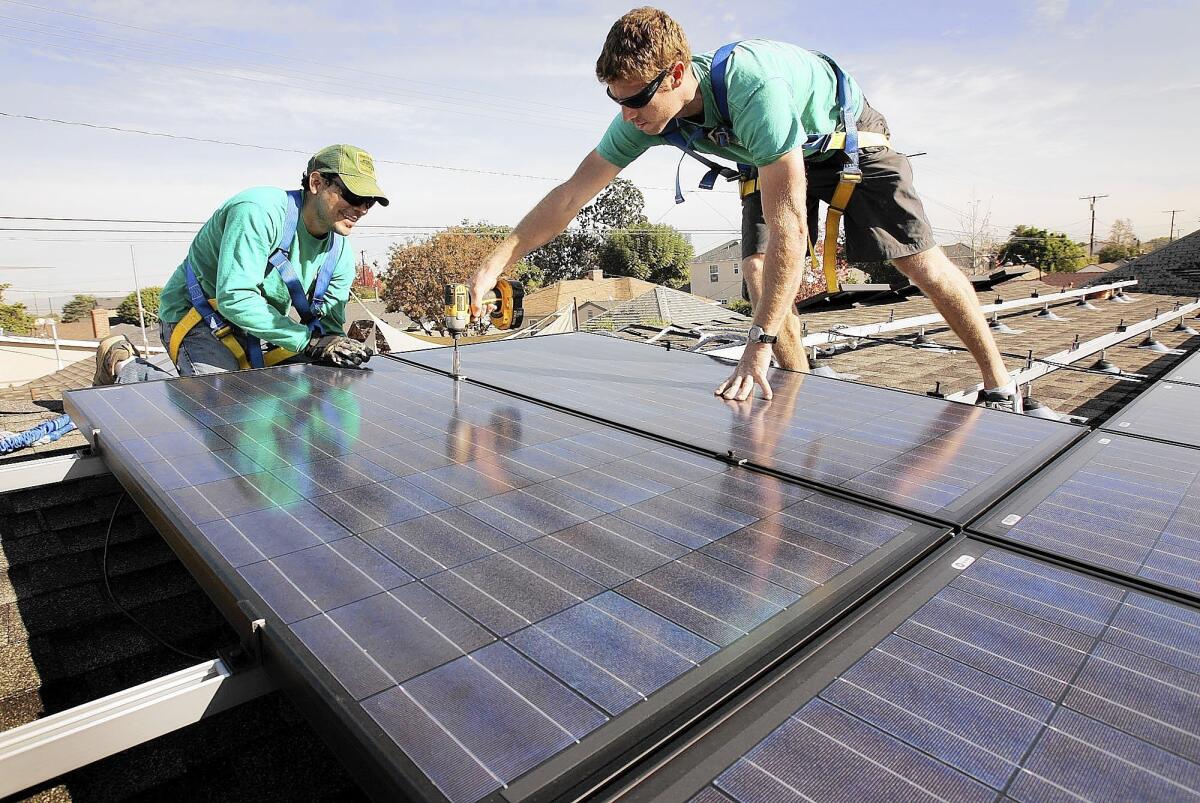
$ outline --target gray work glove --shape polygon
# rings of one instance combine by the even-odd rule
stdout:
[[[314,334],[304,350],[304,355],[316,363],[341,367],[357,367],[367,362],[373,353],[366,345],[348,337],[337,335],[320,335]]]

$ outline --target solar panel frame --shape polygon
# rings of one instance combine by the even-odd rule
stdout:
[[[1005,664],[1005,672],[1025,671],[1027,678],[1051,680],[1062,687],[1061,692],[1034,695],[1053,706],[1033,718],[1042,722],[1042,731],[1027,738],[1027,747],[1013,752],[1010,774],[999,791],[965,773],[963,757],[939,759],[936,752],[914,752],[912,757],[943,773],[953,767],[953,775],[938,779],[958,786],[936,790],[942,800],[1009,800],[1005,793],[1032,777],[1026,768],[1036,761],[1044,761],[1051,741],[1062,724],[1059,715],[1075,715],[1082,694],[1112,712],[1125,713],[1120,705],[1079,685],[1085,683],[1096,689],[1095,666],[1129,666],[1113,660],[1111,649],[1122,643],[1125,649],[1143,636],[1129,629],[1130,616],[1153,621],[1172,613],[1189,618],[1176,620],[1180,628],[1193,631],[1200,620],[1200,609],[1141,592],[1114,580],[1100,580],[964,536],[949,543],[875,597],[840,628],[803,649],[727,707],[712,714],[705,722],[680,735],[657,756],[613,783],[605,792],[605,800],[626,802],[651,801],[658,803],[735,803],[739,796],[715,785],[718,778],[728,777],[747,754],[760,751],[770,742],[795,738],[785,727],[797,717],[823,701],[836,682],[862,667],[881,646],[930,610],[929,604],[958,589],[951,585],[959,577],[969,578],[984,556],[1014,565],[1024,564],[1045,575],[1050,587],[1057,578],[1069,579],[1081,596],[1097,595],[1097,619],[1077,619],[1083,630],[1057,626],[1009,607],[1006,614],[1077,637],[1077,644],[1068,645],[1030,630],[1029,643],[1052,645],[1077,654],[1078,667],[1053,667],[1061,679],[1039,671],[1038,656],[1028,652]],[[777,801],[808,794],[805,800],[882,799],[929,799],[926,794],[911,798],[900,795],[885,795],[876,787],[859,796],[851,787],[854,781],[837,774],[838,797],[824,797],[810,787],[802,789],[772,787],[778,793],[761,798]],[[951,721],[960,723],[971,714],[964,700],[972,698],[975,680],[967,676],[954,700],[946,700]],[[862,732],[909,748],[914,744],[870,719],[853,719]],[[1200,734],[1194,726],[1186,747],[1192,758],[1192,781],[1200,781]],[[946,656],[950,664],[976,669],[991,656],[975,653],[967,664],[950,657],[953,651],[930,650],[931,654]],[[1151,653],[1156,643],[1169,653],[1173,645],[1165,642],[1178,638],[1165,624],[1156,634],[1166,640],[1142,642]],[[816,750],[811,753],[820,773],[831,777],[847,767],[831,766]],[[916,722],[930,702],[901,696]],[[1189,677],[1169,678],[1192,688],[1200,675],[1192,653]],[[1114,732],[1152,748],[1157,743],[1136,735],[1136,726]],[[866,753],[861,753],[860,772],[865,776],[875,769]],[[1007,697],[1003,706],[1015,714],[1024,703],[1018,698]],[[994,734],[982,726],[974,732],[982,742]],[[1125,710],[1148,718],[1153,711],[1130,708]],[[1162,728],[1171,738],[1184,739],[1167,725]],[[1187,719],[1187,714],[1175,711],[1171,719]],[[1081,759],[1078,751],[1060,762]],[[854,753],[861,743],[842,746]],[[1150,652],[1127,653],[1131,658],[1145,656]],[[1128,794],[1105,799],[1136,799]],[[1135,676],[1145,668],[1128,667]],[[1108,721],[1081,716],[1095,724]],[[1144,790],[1140,800],[1155,797]],[[907,764],[916,774],[920,764]],[[1118,766],[1123,758],[1108,762]],[[1095,634],[1083,634],[1094,626]],[[1046,605],[1040,612],[1055,610]],[[1084,707],[1094,713],[1101,709]]]
[[[379,799],[391,799],[398,791],[432,801],[448,799],[428,775],[401,750],[379,722],[366,715],[331,671],[287,624],[256,588],[202,530],[216,520],[211,513],[185,512],[171,490],[146,481],[146,468],[121,441],[133,432],[133,424],[114,425],[96,416],[94,400],[101,394],[122,393],[120,386],[67,393],[64,404],[89,441],[251,650],[301,708],[368,792]],[[698,711],[738,689],[757,668],[810,637],[833,616],[898,573],[950,535],[946,529],[911,519],[908,528],[820,587],[804,595],[805,603],[779,613],[706,661],[650,695],[648,700],[621,714],[485,799],[514,800],[560,794],[608,771],[628,751],[674,730]],[[151,414],[136,427],[174,455],[193,457],[193,444],[171,436],[170,427]],[[286,463],[256,477],[271,477],[283,500],[303,497],[279,476],[296,483],[340,482],[328,472],[297,477],[285,471]],[[226,402],[221,420],[242,419],[258,426],[273,426]],[[178,406],[219,427],[206,405],[183,400]],[[309,366],[268,369],[261,376],[274,372],[329,371]],[[406,444],[395,444],[408,460],[429,462],[427,454],[412,457]],[[390,371],[436,375],[395,363]],[[154,385],[204,381],[177,378]],[[340,446],[331,440],[323,446],[335,454]],[[241,515],[256,516],[261,509],[248,509]],[[371,430],[373,437],[384,438],[387,433]],[[479,393],[504,397],[489,390],[475,390]],[[599,432],[603,428],[579,419]]]
[[[1162,381],[1166,381],[1195,386],[1200,386],[1200,350],[1196,350],[1177,365],[1168,371]]]
[[[1200,408],[1200,386],[1161,380],[1152,385],[1101,425],[1104,431],[1193,447],[1200,448],[1200,417],[1195,414]]]
[[[1173,558],[1194,561],[1179,543],[1162,543],[1164,534],[1178,542],[1200,531],[1190,520],[1200,515],[1188,512],[1200,508],[1200,457],[1189,447],[1097,430],[968,526],[966,532],[1113,578],[1169,596],[1191,601],[1200,600],[1200,582],[1169,582],[1168,562]],[[1145,478],[1147,498],[1120,507],[1124,495],[1113,476],[1142,473],[1136,462],[1160,461],[1158,482],[1164,485],[1152,490],[1153,477]],[[1085,486],[1078,490],[1080,508],[1071,508],[1056,496],[1076,484]],[[1112,529],[1106,532],[1098,528],[1105,521],[1113,521]],[[1088,539],[1101,539],[1090,545],[1105,549],[1089,549]],[[1078,480],[1081,475],[1092,477],[1086,484]],[[1169,482],[1175,486],[1174,491],[1164,486]]]
[[[460,347],[466,381],[717,456],[746,460],[746,464],[801,484],[844,494],[912,516],[961,527],[1087,433],[1084,427],[985,410],[903,391],[773,369],[770,377],[777,397],[773,402],[723,403],[712,396],[711,389],[728,376],[732,366],[709,356],[580,331],[530,339],[489,342]],[[1003,442],[1013,453],[999,462],[980,449],[986,441],[961,442],[956,422],[970,418],[972,427],[989,429],[992,445]],[[450,375],[451,362],[449,347],[389,356]],[[783,404],[789,387],[800,387],[827,416],[803,418],[797,397],[795,415],[769,406]],[[854,427],[840,421],[852,402],[871,411]],[[908,477],[941,462],[947,468],[920,482],[920,497]],[[586,377],[608,380],[607,396],[573,385]],[[622,369],[605,374],[574,367],[620,359]],[[891,426],[891,417],[919,409],[921,413],[911,426]],[[881,460],[863,457],[863,448],[874,446],[891,456]],[[779,445],[766,452],[763,443],[774,438]],[[1023,433],[1031,443],[1014,444]]]

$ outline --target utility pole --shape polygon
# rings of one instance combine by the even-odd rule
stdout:
[[[1171,215],[1169,238],[1169,243],[1174,241],[1174,222],[1176,213],[1186,211],[1181,209],[1173,209],[1171,210],[1162,210],[1163,212]]]
[[[1091,225],[1089,243],[1089,259],[1093,256],[1094,252],[1095,230],[1095,203],[1097,199],[1109,197],[1108,195],[1092,195],[1078,198],[1081,200],[1089,200],[1091,216]]]

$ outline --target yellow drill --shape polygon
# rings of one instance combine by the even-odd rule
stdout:
[[[490,325],[500,330],[518,329],[523,321],[524,288],[522,283],[516,280],[500,278],[495,288],[477,301],[481,307],[492,307],[488,317]],[[446,284],[444,300],[444,325],[453,338],[453,354],[452,373],[455,378],[461,378],[458,344],[459,339],[471,325],[469,287],[465,284]]]

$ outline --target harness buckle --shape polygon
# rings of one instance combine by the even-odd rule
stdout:
[[[863,179],[862,171],[858,167],[847,165],[839,174],[839,181],[852,184],[860,184]]]
[[[221,339],[233,333],[233,328],[231,324],[226,323],[218,327],[213,327],[213,333],[216,338]]]

